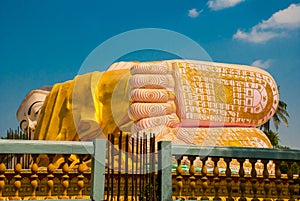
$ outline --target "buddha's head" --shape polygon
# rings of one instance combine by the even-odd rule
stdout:
[[[19,107],[16,116],[17,114],[17,119],[19,123],[20,127],[25,134],[31,139],[33,138],[36,128],[38,118],[44,102],[52,87],[44,87],[30,91],[26,96]]]

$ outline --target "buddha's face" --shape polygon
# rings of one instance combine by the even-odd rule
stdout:
[[[38,102],[34,102],[28,109],[28,112],[26,113],[24,113],[24,118],[20,123],[20,128],[27,134],[29,134],[29,136],[33,137],[36,128],[37,122],[41,109],[43,105],[44,101],[36,101]]]
[[[20,127],[25,134],[30,138],[28,139],[33,139],[35,132],[39,115],[45,100],[45,99],[49,92],[48,91],[38,90],[33,90],[27,95],[19,108],[18,112],[17,113],[17,117],[20,124]]]

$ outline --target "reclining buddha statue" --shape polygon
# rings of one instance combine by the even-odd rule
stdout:
[[[28,116],[31,105],[36,102],[32,94],[42,92],[36,90],[29,94],[30,98],[25,98],[18,111],[17,116],[22,128],[26,132],[31,132],[32,139],[47,140],[92,140],[100,136],[106,136],[111,133],[127,132],[133,140],[138,133],[155,133],[157,141],[168,140],[175,144],[183,144],[225,146],[262,147],[269,148],[273,146],[263,132],[257,128],[269,120],[276,111],[279,96],[276,84],[270,74],[263,70],[250,66],[188,60],[165,60],[167,61],[144,62],[123,62],[115,63],[103,72],[93,72],[76,76],[73,80],[63,83],[55,84],[50,91],[45,92],[43,96],[39,96],[39,110],[35,129],[26,130]]]

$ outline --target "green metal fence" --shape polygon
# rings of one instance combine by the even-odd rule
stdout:
[[[161,188],[162,200],[182,199],[187,200],[193,200],[197,199],[206,200],[221,200],[220,196],[228,201],[231,200],[272,200],[270,199],[279,200],[294,200],[300,198],[300,172],[293,172],[293,165],[300,167],[300,150],[286,150],[259,148],[227,147],[214,147],[178,145],[172,145],[171,142],[159,142],[158,146],[160,150],[161,180]],[[188,157],[190,163],[188,172],[184,173],[181,167],[181,161],[184,156]],[[196,157],[200,157],[202,164],[202,168],[200,172],[196,173],[194,163]],[[229,164],[235,159],[239,165],[238,173],[234,174]],[[175,175],[171,170],[172,162],[170,158],[175,157],[178,163]],[[226,170],[221,174],[219,164],[221,158],[226,164]],[[209,157],[213,165],[213,170],[209,173],[206,165]],[[283,162],[287,164],[288,171],[284,174],[281,170],[281,166]],[[251,168],[247,175],[244,166],[247,160]],[[262,173],[260,176],[257,162],[262,164],[261,169]],[[275,165],[271,168],[268,166],[270,161]]]
[[[104,192],[105,170],[105,163],[106,143],[106,139],[97,139],[92,142],[56,141],[47,141],[33,140],[29,141],[17,140],[0,140],[0,155],[11,154],[67,154],[92,155],[92,170],[91,191],[90,200],[96,200],[98,201],[103,200]],[[77,199],[81,201],[88,199]],[[63,198],[58,200],[64,200]]]
[[[171,142],[164,141],[158,143],[158,148],[156,152],[158,155],[157,163],[158,167],[155,173],[157,175],[158,185],[157,193],[160,200],[165,201],[184,199],[189,200],[201,199],[218,200],[226,198],[228,200],[243,200],[250,199],[254,200],[263,199],[267,200],[271,199],[278,200],[287,199],[292,200],[299,199],[300,179],[299,174],[292,171],[293,164],[300,165],[300,150],[287,150],[232,147],[209,147],[178,145],[172,145]],[[46,141],[39,141],[33,140],[29,141],[19,140],[0,140],[0,198],[2,197],[3,185],[7,182],[1,159],[5,154],[30,154],[34,155],[41,154],[46,154],[51,155],[60,154],[69,156],[70,154],[87,155],[92,155],[90,190],[90,199],[80,199],[79,196],[77,200],[94,200],[99,201],[105,199],[105,176],[107,173],[106,161],[107,153],[107,139],[97,139],[92,142]],[[18,179],[20,179],[20,172],[16,169],[12,174],[13,179],[15,186],[14,192],[18,191]],[[187,172],[182,171],[181,162],[184,155],[190,160]],[[234,173],[230,168],[230,164],[235,158],[240,167],[238,172]],[[200,172],[196,171],[194,164],[196,157],[200,157],[202,164]],[[226,164],[225,171],[221,172],[218,165],[221,157]],[[280,170],[280,166],[283,161],[287,164],[288,170],[286,174]],[[210,173],[206,165],[209,157],[213,164],[213,169]],[[243,165],[248,159],[251,168],[248,175]],[[274,164],[274,173],[270,173],[268,169],[268,163],[272,160]],[[262,163],[262,174],[260,176],[256,166],[259,161]],[[177,164],[176,172],[172,171],[174,163],[171,159],[175,157]],[[35,172],[32,171],[30,178],[35,181]],[[51,171],[47,175],[48,180],[52,180]],[[57,200],[65,200],[61,198]]]

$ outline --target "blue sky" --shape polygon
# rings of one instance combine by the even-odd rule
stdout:
[[[281,87],[280,98],[288,104],[288,110],[291,116],[289,127],[281,126],[279,132],[281,144],[300,149],[300,122],[299,92],[300,82],[300,1],[292,0],[208,0],[191,0],[139,1],[135,0],[123,1],[111,1],[43,0],[1,0],[0,5],[0,87],[1,98],[0,135],[5,135],[8,128],[16,128],[18,124],[15,115],[19,105],[26,94],[31,90],[39,87],[69,80],[76,76],[83,62],[90,52],[100,44],[110,38],[118,34],[135,29],[148,28],[158,28],[171,30],[184,35],[195,41],[204,48],[213,60],[219,62],[235,63],[258,66],[267,69]],[[145,51],[125,55],[122,59],[127,60],[143,60],[169,59],[175,56],[166,53]],[[104,70],[107,66],[99,67],[100,71]]]

